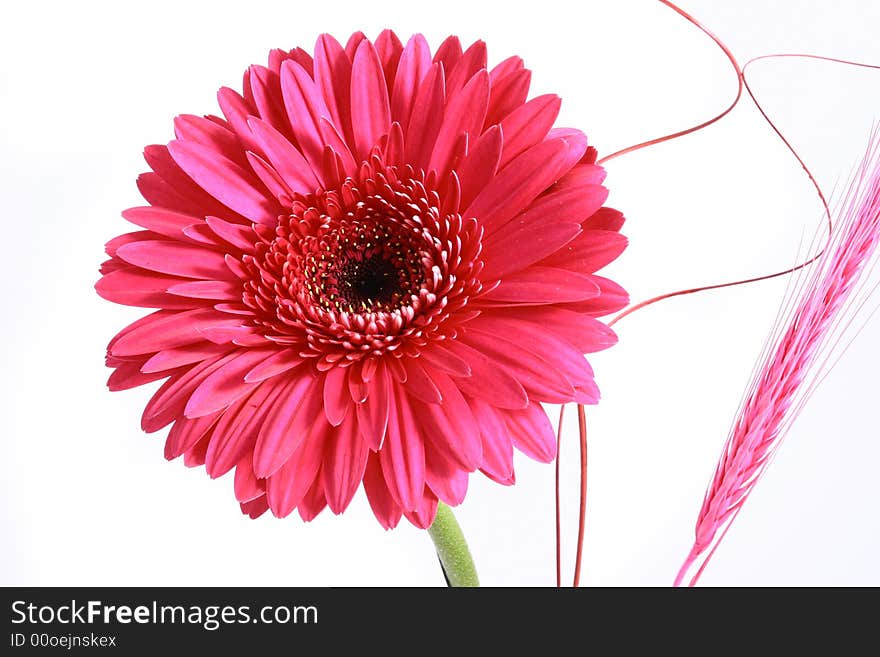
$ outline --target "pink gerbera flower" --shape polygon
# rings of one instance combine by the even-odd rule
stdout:
[[[268,67],[253,65],[245,72],[243,96],[226,87],[218,93],[223,117],[178,116],[173,142],[144,150],[150,169],[137,182],[148,205],[127,210],[122,216],[143,229],[110,240],[97,292],[116,303],[159,309],[123,329],[108,346],[111,391],[166,379],[143,410],[142,428],[151,433],[171,424],[164,455],[205,467],[211,478],[235,469],[234,490],[243,511],[254,518],[269,509],[280,518],[296,510],[307,521],[328,505],[335,514],[344,511],[361,483],[381,525],[394,528],[403,514],[419,528],[431,525],[439,499],[454,506],[464,498],[470,473],[478,469],[503,485],[514,482],[513,447],[544,463],[556,455],[555,435],[540,402],[597,403],[599,394],[584,354],[611,346],[617,338],[597,318],[624,306],[628,296],[618,285],[593,273],[622,253],[621,213],[605,207],[604,173],[581,131],[553,127],[561,101],[551,94],[526,101],[531,74],[515,56],[487,71],[485,44],[477,42],[463,52],[456,37],[447,38],[433,57],[421,34],[404,45],[388,30],[372,43],[358,32],[342,47],[331,35],[320,36],[313,57],[301,49],[270,52]]]

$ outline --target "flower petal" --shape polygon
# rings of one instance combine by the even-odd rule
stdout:
[[[537,403],[531,403],[525,410],[508,412],[504,417],[514,445],[526,455],[540,462],[549,463],[555,458],[557,450],[556,437],[550,421],[541,405]]]
[[[265,359],[272,351],[268,349],[239,349],[224,365],[220,367],[204,380],[193,392],[184,410],[185,417],[194,418],[209,414],[223,409],[246,393],[254,384],[245,381],[244,376],[257,363]]]
[[[468,485],[468,472],[461,469],[447,459],[438,451],[432,447],[426,453],[426,471],[425,475],[427,487],[441,500],[446,503],[454,506],[459,504],[464,500]]]
[[[321,34],[318,39],[315,49],[314,71],[316,84],[326,102],[332,123],[346,138],[351,139],[351,107],[350,92],[352,64],[346,52],[336,39],[328,34]]]
[[[171,155],[180,167],[201,187],[212,196],[229,208],[256,223],[274,225],[279,208],[260,188],[260,183],[237,164],[207,147],[197,143],[176,140],[169,143],[168,148]]]
[[[404,511],[414,510],[420,505],[425,483],[425,455],[420,423],[416,419],[405,394],[393,395],[393,411],[390,415],[385,441],[379,454],[383,476],[391,494]]]
[[[335,367],[324,373],[323,392],[324,412],[331,426],[338,426],[342,424],[352,403],[347,386],[348,369],[340,367]]]
[[[387,88],[383,70],[376,50],[368,40],[364,40],[359,45],[353,59],[351,78],[351,116],[355,155],[361,159],[366,159],[373,146],[377,144],[380,138],[389,132],[391,117]]]
[[[323,153],[324,145],[320,130],[320,119],[325,118],[329,120],[331,115],[318,88],[310,76],[300,64],[288,59],[281,64],[281,85],[283,97],[289,120],[300,150],[314,172],[322,171]]]
[[[284,465],[314,427],[324,423],[315,421],[320,418],[321,408],[321,398],[316,389],[316,379],[306,375],[292,379],[288,382],[275,401],[261,428],[254,447],[254,469],[257,476],[263,478],[270,477]]]
[[[589,276],[562,269],[537,265],[505,276],[496,288],[481,297],[483,301],[503,302],[517,304],[543,304],[573,302],[592,299],[600,295],[601,291],[599,287]]]
[[[431,55],[429,46],[423,35],[417,34],[410,38],[400,58],[395,78],[391,99],[391,119],[400,123],[404,131],[407,129],[418,89],[431,66]]]
[[[357,418],[362,437],[372,450],[379,450],[385,438],[390,416],[390,394],[388,381],[384,366],[379,366],[367,383],[369,390],[366,402],[356,404]]]
[[[489,91],[488,73],[483,69],[471,78],[461,92],[451,99],[444,113],[443,120],[436,139],[428,170],[434,170],[442,178],[451,166],[454,148],[463,134],[470,140],[475,142],[482,128],[488,103]]]
[[[247,120],[255,138],[261,146],[269,163],[292,191],[306,194],[314,192],[320,184],[312,169],[300,151],[282,134],[272,126],[256,118],[252,117]]]
[[[512,111],[500,124],[505,136],[504,148],[500,165],[502,169],[519,155],[543,141],[557,117],[561,106],[561,99],[553,93],[536,97]]]
[[[441,404],[427,404],[414,399],[410,403],[420,421],[422,435],[426,438],[447,458],[464,470],[473,471],[478,467],[482,458],[480,441],[470,409],[457,385],[462,379],[454,380],[437,370],[432,377],[443,399]]]
[[[540,193],[559,177],[561,164],[567,159],[568,147],[564,140],[552,140],[538,145],[524,152],[500,172],[475,198],[462,216],[475,216],[484,228],[487,235],[498,229],[520,212]],[[507,138],[506,131],[504,136],[506,144]]]
[[[402,515],[400,507],[396,502],[389,491],[383,476],[379,456],[372,452],[368,458],[363,480],[363,486],[373,513],[381,525],[387,530],[396,527]]]
[[[286,517],[299,505],[312,487],[321,485],[319,471],[323,457],[326,433],[331,427],[322,421],[316,424],[304,438],[299,447],[284,463],[279,469],[266,479],[266,492],[269,506],[275,516],[281,518]]]
[[[468,401],[474,416],[479,426],[483,450],[483,458],[480,468],[485,474],[495,481],[504,484],[509,484],[514,472],[513,455],[513,447],[510,436],[503,418],[503,413],[494,407],[479,399],[469,399]]]
[[[366,442],[360,437],[356,421],[352,418],[340,425],[335,431],[326,446],[321,473],[325,496],[329,507],[333,513],[338,514],[345,510],[353,497],[363,478],[369,452]]]
[[[478,193],[483,189],[496,174],[499,166],[503,143],[502,129],[498,126],[492,126],[476,140],[476,142],[461,163],[457,170],[461,184],[461,193],[460,204],[464,207],[469,206]]]
[[[144,322],[136,328],[120,336],[109,348],[111,353],[117,356],[137,355],[149,353],[204,341],[202,330],[212,327],[229,326],[241,326],[242,320],[217,311],[212,308],[199,308],[191,310],[166,314],[153,313],[150,321]]]

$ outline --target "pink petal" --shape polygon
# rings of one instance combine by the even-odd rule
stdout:
[[[189,278],[216,280],[235,280],[226,265],[223,254],[200,246],[175,241],[143,240],[122,245],[117,251],[118,257],[133,265],[160,273]]]
[[[271,355],[270,357],[258,364],[245,375],[244,379],[248,382],[257,382],[268,379],[288,371],[303,362],[303,358],[295,349],[284,349]]]
[[[266,480],[266,489],[269,506],[276,517],[282,518],[287,516],[300,504],[311,488],[317,485],[321,487],[319,471],[323,457],[326,438],[325,432],[331,428],[325,423],[315,425],[302,442],[300,446],[283,465]]]
[[[617,338],[614,332],[604,324],[593,318],[568,310],[553,306],[535,306],[506,308],[494,310],[491,315],[493,320],[522,324],[555,336],[571,345],[581,353],[595,352],[616,344]],[[478,328],[483,316],[473,322]]]
[[[527,206],[544,190],[558,178],[561,164],[568,156],[568,147],[562,139],[542,143],[526,151],[507,166],[478,194],[463,215],[476,217],[488,234],[501,227]],[[506,143],[507,137],[506,131],[504,137]]]
[[[322,34],[318,39],[315,49],[315,81],[324,98],[330,113],[330,118],[332,122],[347,138],[351,138],[350,97],[351,71],[352,67],[350,59],[338,41],[328,34]]]
[[[416,508],[411,511],[404,511],[404,515],[412,524],[421,529],[427,529],[433,522],[436,514],[438,503],[437,497],[426,488],[425,488]]]
[[[181,167],[173,158],[167,146],[161,145],[151,145],[144,148],[144,157],[147,163],[173,191],[173,194],[179,195],[183,200],[182,205],[170,205],[166,207],[199,217],[209,214],[233,214],[233,212],[198,185]],[[150,203],[155,204],[152,200],[148,199]],[[150,174],[144,174],[147,178]]]
[[[502,169],[522,153],[542,142],[555,121],[558,115],[562,100],[554,94],[547,94],[533,99],[517,108],[500,123],[504,133],[505,142],[500,166]]]
[[[118,391],[130,389],[168,376],[174,373],[167,370],[158,372],[142,372],[142,360],[140,359],[134,362],[129,362],[118,365],[114,365],[115,370],[108,379],[107,386],[110,391]]]
[[[300,151],[294,147],[286,137],[269,124],[252,117],[248,119],[248,124],[253,132],[255,139],[259,142],[268,161],[286,184],[292,191],[306,194],[314,192],[320,184],[312,169]]]
[[[319,122],[319,128],[321,132],[321,136],[325,144],[325,159],[326,157],[328,148],[332,153],[342,164],[342,171],[349,176],[355,176],[357,169],[357,165],[347,143],[344,140],[337,128],[327,120],[322,118]],[[325,185],[329,180],[325,174]],[[341,182],[342,177],[338,178]]]
[[[447,344],[447,348],[452,354],[466,363],[471,373],[469,377],[457,379],[456,383],[461,390],[472,397],[476,397],[500,408],[517,409],[525,408],[528,403],[528,397],[526,391],[520,383],[512,374],[505,370],[497,367],[488,359],[486,355],[458,340]]]
[[[472,77],[461,92],[451,99],[446,109],[436,140],[428,169],[436,171],[442,176],[451,166],[454,147],[461,135],[467,135],[469,139],[475,141],[481,131],[488,102],[489,88],[488,73],[483,69]]]
[[[289,59],[281,65],[281,87],[285,105],[292,128],[300,149],[313,171],[321,171],[324,145],[320,130],[320,118],[330,119],[331,115],[317,86],[302,66]]]
[[[461,185],[461,193],[460,204],[465,207],[469,206],[478,193],[484,188],[495,175],[499,166],[503,143],[502,129],[498,126],[494,126],[482,134],[457,169]]]
[[[164,451],[164,455],[167,460],[172,460],[186,453],[210,435],[220,415],[219,413],[195,419],[191,419],[180,417],[174,423],[166,439]]]
[[[242,286],[240,282],[226,281],[216,281],[205,280],[201,281],[193,281],[174,285],[168,288],[169,293],[177,296],[181,296],[198,299],[207,299],[221,301],[239,301],[242,296]]]
[[[231,223],[217,217],[209,216],[205,218],[206,225],[220,238],[230,245],[246,253],[253,253],[254,245],[259,239],[251,226],[244,226]]]
[[[175,136],[180,140],[194,142],[205,146],[227,158],[242,165],[245,163],[241,144],[233,131],[220,125],[216,122],[200,116],[190,115],[180,115],[174,119]]]
[[[193,392],[184,410],[185,415],[190,418],[194,418],[209,414],[223,409],[246,393],[254,385],[245,381],[244,376],[254,365],[267,357],[273,351],[265,349],[242,349],[235,353],[231,359],[205,379]]]
[[[582,232],[577,222],[561,223],[550,220],[545,216],[543,221],[526,222],[521,219],[515,219],[508,223],[504,230],[495,233],[483,242],[483,249],[485,266],[483,273],[485,279],[492,280],[523,269],[558,251],[577,237]]]
[[[235,466],[245,454],[253,451],[255,441],[261,425],[282,387],[271,383],[262,384],[230,406],[223,414],[217,424],[206,452],[205,461],[206,471],[213,479],[225,474]]]
[[[477,330],[486,335],[494,335],[505,342],[511,342],[519,348],[527,351],[544,361],[574,386],[585,386],[589,387],[593,385],[593,371],[581,353],[569,344],[548,332],[545,328],[526,322],[518,322],[487,316],[482,316],[468,325],[468,331]]]
[[[395,76],[403,49],[403,45],[395,33],[389,29],[384,29],[378,36],[375,42],[375,48],[383,71],[387,89],[392,89],[394,85],[394,80]]]
[[[469,329],[467,334],[461,338],[462,341],[486,355],[498,366],[502,367],[518,380],[531,398],[552,403],[563,403],[572,399],[575,391],[562,374],[553,368],[546,360],[526,349],[492,335]]]
[[[383,476],[391,494],[399,505],[405,510],[413,510],[419,505],[424,488],[425,466],[424,446],[419,424],[413,415],[413,411],[405,395],[395,395],[394,400],[394,412],[390,414],[385,442],[379,452]]]
[[[610,280],[592,273],[589,277],[592,282],[598,286],[600,294],[593,298],[583,301],[566,304],[564,308],[580,313],[585,313],[597,317],[609,314],[626,306],[629,302],[629,297],[627,293],[622,287]]]
[[[169,151],[176,162],[194,181],[212,196],[229,208],[256,223],[275,225],[279,207],[259,189],[260,184],[239,165],[217,153],[209,148],[193,142],[171,141],[168,146]]]
[[[353,59],[351,78],[351,110],[353,138],[357,157],[365,160],[370,150],[390,128],[391,118],[387,86],[380,61],[375,49],[369,41],[365,40],[360,43]]]
[[[599,287],[589,276],[562,269],[534,265],[523,270],[505,276],[498,287],[481,297],[482,301],[489,301],[522,304],[539,304],[560,303],[581,301],[597,297],[601,292]]]
[[[426,363],[443,371],[454,376],[463,377],[461,376],[469,377],[472,373],[470,368],[466,361],[453,353],[446,347],[439,343],[435,342],[427,347],[421,352],[420,357],[424,359]]]
[[[175,189],[158,175],[152,172],[139,174],[136,182],[138,189],[145,200],[153,207],[167,209],[177,212],[194,216],[201,216],[205,211],[203,206]],[[220,206],[222,212],[225,208],[215,201],[216,205]]]
[[[433,375],[433,379],[444,400],[439,404],[426,404],[414,399],[410,403],[420,421],[422,434],[446,457],[464,470],[473,471],[478,467],[482,457],[479,436],[475,429],[474,420],[469,407],[457,385],[462,379],[454,380],[437,370]]]
[[[247,515],[252,519],[256,519],[265,513],[269,509],[266,495],[263,495],[247,502],[240,503],[240,507],[243,514]]]
[[[254,98],[254,102],[259,116],[264,122],[274,127],[285,136],[292,136],[281,92],[280,76],[276,72],[264,67],[255,65],[250,67],[250,88]]]
[[[203,341],[203,330],[209,327],[220,326],[241,326],[241,319],[221,313],[211,308],[198,308],[191,310],[160,315],[156,314],[152,315],[152,320],[147,322],[121,336],[112,345],[111,350],[114,355],[120,356],[144,354]]]
[[[469,46],[452,68],[447,68],[446,85],[447,98],[451,101],[479,71],[487,69],[487,48],[484,42],[479,40]]]
[[[156,274],[137,267],[128,266],[106,273],[95,285],[96,292],[103,298],[116,303],[127,305],[151,308],[180,309],[191,309],[206,306],[207,302],[171,295],[166,292],[168,287],[185,281],[186,279]]]
[[[544,409],[537,403],[532,403],[526,409],[519,411],[512,411],[505,414],[505,420],[514,445],[526,455],[540,462],[549,463],[555,458],[557,449],[555,433]]]
[[[339,426],[325,448],[325,454],[321,471],[324,490],[328,505],[333,513],[338,514],[345,510],[353,497],[363,478],[368,456],[370,452],[366,444],[359,435],[356,420],[350,419]]]
[[[384,366],[379,366],[372,377],[367,383],[369,390],[366,402],[356,404],[357,418],[362,437],[372,450],[379,450],[385,437],[390,415],[390,399],[389,386]]]
[[[405,136],[406,152],[406,160],[414,166],[424,168],[428,166],[430,157],[438,131],[442,122],[445,103],[444,77],[441,67],[435,63],[423,80],[416,95],[411,116]]]
[[[363,485],[371,508],[379,523],[387,530],[396,527],[402,514],[401,509],[389,492],[383,476],[379,456],[372,452],[368,458],[363,479]]]
[[[308,522],[312,520],[325,508],[327,503],[324,495],[323,488],[320,477],[317,476],[312,486],[303,497],[298,506],[298,513],[303,521]]]
[[[324,373],[323,392],[324,411],[328,421],[333,426],[338,426],[342,424],[348,412],[351,402],[347,384],[348,372],[346,368],[335,367]]]
[[[259,148],[252,136],[247,125],[247,117],[255,113],[255,109],[239,94],[230,88],[224,87],[217,92],[217,100],[222,112],[228,123],[242,144],[245,150],[259,152]]]
[[[607,198],[609,192],[605,188],[592,182],[579,182],[566,184],[558,183],[535,200],[517,219],[527,224],[538,222],[580,223],[600,208]]]
[[[274,197],[281,206],[287,207],[291,205],[294,193],[289,186],[267,161],[253,152],[249,151],[246,155],[249,167],[260,181],[266,188],[272,197]]]
[[[489,105],[485,122],[486,127],[501,123],[513,111],[526,102],[531,79],[531,71],[522,68],[500,78],[495,76],[496,67],[491,73],[492,84]]]
[[[182,239],[183,229],[194,222],[197,218],[192,215],[156,207],[148,206],[131,208],[123,211],[122,215],[127,221],[164,236],[176,239]]]
[[[154,394],[145,406],[141,423],[142,429],[149,433],[164,427],[182,414],[191,394],[208,376],[228,362],[235,356],[237,352],[231,352],[221,356],[207,359],[198,363],[180,375],[170,377]]]
[[[357,49],[362,41],[366,40],[366,36],[361,31],[357,31],[350,36],[345,47],[346,52],[350,59],[354,57]]]
[[[254,450],[254,468],[257,476],[263,478],[269,477],[284,465],[313,428],[322,426],[323,422],[316,422],[321,413],[321,399],[316,389],[317,380],[309,376],[301,376],[289,381],[275,402],[264,422],[257,438]]]
[[[524,63],[521,57],[515,56],[511,56],[494,66],[490,72],[490,79],[493,85],[497,84],[501,80],[515,72],[523,70]]]
[[[598,230],[619,231],[622,227],[624,223],[624,215],[619,211],[609,207],[602,207],[583,222],[582,227],[585,230]]]
[[[501,412],[497,409],[479,399],[470,399],[469,404],[479,427],[483,450],[483,459],[480,467],[482,471],[495,481],[503,484],[508,483],[514,472],[513,455],[513,446]]]
[[[426,453],[426,468],[425,477],[427,487],[441,500],[450,505],[458,505],[464,500],[468,485],[468,473],[452,463],[436,450],[432,449]]]
[[[462,55],[462,48],[458,37],[453,35],[446,38],[438,48],[433,59],[434,64],[439,62],[443,64],[444,69],[448,72],[452,71]]]
[[[407,358],[402,361],[407,374],[407,379],[404,388],[406,392],[427,403],[439,403],[443,400],[440,392],[432,379],[432,372],[421,365],[417,359]]]
[[[249,452],[243,456],[235,467],[235,498],[240,502],[249,502],[265,495],[266,489],[266,481],[263,479],[258,479],[254,473],[253,462],[253,454]]]
[[[234,492],[237,500],[242,503],[248,502],[257,498],[264,496],[265,490],[265,480],[259,479],[254,474],[252,462],[252,452],[245,454],[236,466],[234,478]]]
[[[407,129],[418,89],[431,66],[431,53],[427,42],[422,34],[416,34],[410,38],[400,58],[395,78],[391,100],[391,119],[400,123],[404,131]]]
[[[584,274],[592,274],[616,259],[626,248],[628,241],[626,237],[617,232],[602,230],[586,230],[560,251],[547,257],[542,264],[548,266],[566,269]]]
[[[146,361],[141,368],[141,372],[148,373],[165,371],[224,354],[230,351],[230,345],[218,345],[208,342],[198,342],[192,344],[188,344],[159,351]]]

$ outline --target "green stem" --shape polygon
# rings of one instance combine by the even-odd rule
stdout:
[[[479,587],[479,582],[477,573],[464,536],[450,508],[440,501],[433,524],[427,530],[433,541],[445,575],[450,586],[455,587]]]

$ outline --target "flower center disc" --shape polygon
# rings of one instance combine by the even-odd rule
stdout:
[[[383,222],[378,218],[372,223],[359,222],[344,224],[321,238],[314,251],[310,251],[305,258],[304,275],[313,301],[326,310],[354,312],[390,312],[407,303],[411,295],[417,295],[424,281],[418,248],[406,235],[400,236],[394,233],[406,233],[399,224]]]

